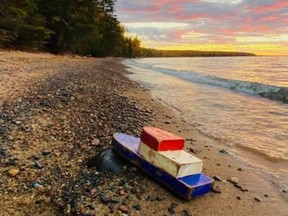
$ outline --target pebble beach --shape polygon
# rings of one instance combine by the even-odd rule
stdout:
[[[219,142],[203,135],[177,115],[177,112],[151,96],[150,92],[126,76],[129,73],[121,63],[121,59],[111,58],[99,59],[65,55],[57,56],[48,54],[0,51],[0,215],[141,215],[177,215],[181,216],[198,215],[273,215],[286,216],[288,211],[288,188],[277,188],[274,182],[265,178],[251,167],[234,158]],[[185,138],[185,149],[204,161],[204,172],[215,179],[213,191],[204,196],[191,201],[185,201],[178,197],[130,164],[124,162],[121,172],[116,174],[99,172],[95,167],[86,166],[90,159],[110,147],[113,134],[119,132],[139,136],[144,125],[159,127]]]

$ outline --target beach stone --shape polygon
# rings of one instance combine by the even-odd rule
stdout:
[[[131,201],[127,198],[123,200],[122,203],[124,205],[128,205],[130,202]]]
[[[51,151],[49,150],[45,150],[41,153],[45,156],[46,156],[51,154]]]
[[[239,179],[237,177],[233,177],[229,179],[230,182],[234,184],[239,184]]]
[[[40,187],[40,184],[37,182],[33,182],[32,185],[33,188],[36,188]]]
[[[110,198],[108,196],[104,195],[100,195],[100,200],[105,204],[109,202],[110,202]]]
[[[112,197],[110,200],[111,202],[116,203],[120,203],[121,201],[119,197]]]
[[[34,162],[36,163],[34,164],[36,168],[41,169],[43,169],[44,168],[42,164],[41,163],[37,161],[38,162]]]
[[[88,160],[87,164],[88,168],[96,167],[96,169],[100,172],[107,173],[111,172],[112,173],[116,173],[116,174],[122,171],[124,167],[124,164],[122,159],[116,154],[112,148],[107,148],[94,157]]]
[[[130,208],[126,205],[120,205],[119,210],[123,213],[128,213],[129,209]]]
[[[220,176],[216,175],[213,177],[216,181],[222,181],[222,178]]]
[[[18,175],[20,171],[21,170],[15,169],[11,169],[8,171],[8,175],[11,177],[14,177]]]
[[[122,189],[120,190],[119,191],[119,195],[122,196],[126,195],[125,191]]]
[[[183,212],[183,214],[181,215],[186,216],[192,216],[192,215],[188,209],[184,209]]]
[[[217,193],[222,193],[222,191],[220,187],[219,186],[215,186],[212,188],[212,192]]]
[[[201,152],[202,151],[194,147],[190,147],[189,151],[190,149],[190,153],[191,152],[195,154],[197,154]]]
[[[154,199],[157,199],[155,200],[159,202],[165,200],[165,198],[161,196],[158,196]]]
[[[171,206],[173,209],[177,207],[178,205],[178,204],[174,202],[170,204],[172,205]]]
[[[174,214],[175,214],[175,212],[174,208],[170,207],[169,206],[168,211],[169,213]]]
[[[242,186],[241,188],[240,188],[242,192],[248,192],[248,189]]]
[[[94,188],[90,190],[90,193],[92,196],[96,194],[97,192],[97,190],[98,189]]]
[[[20,163],[19,162],[17,159],[16,159],[9,159],[7,163],[6,161],[6,166],[15,166]]]
[[[223,149],[222,149],[218,151],[221,153],[224,154],[229,154],[227,150]]]
[[[37,155],[33,155],[32,157],[34,158],[32,159],[39,160],[41,159],[41,156]]]
[[[255,196],[254,198],[257,202],[261,202],[262,201],[260,197],[259,196]]]
[[[131,207],[139,211],[141,210],[141,208],[140,204],[137,204]]]
[[[100,144],[100,140],[95,138],[95,139],[92,140],[91,145],[96,146],[98,146]]]

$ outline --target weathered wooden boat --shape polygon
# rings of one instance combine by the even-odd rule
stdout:
[[[209,192],[213,186],[214,180],[202,173],[202,161],[193,156],[189,157],[187,152],[183,153],[182,149],[185,142],[179,144],[179,139],[177,141],[173,140],[170,133],[151,127],[144,127],[141,135],[141,139],[136,137],[120,133],[113,134],[112,146],[114,150],[124,158],[142,170],[156,180],[170,189],[176,194],[185,199],[189,200],[195,197],[203,195]],[[143,140],[148,144],[144,148]],[[170,144],[173,150],[168,149]],[[162,148],[166,148],[162,151],[157,151]],[[144,132],[148,131],[148,135]],[[167,133],[169,138],[167,140]],[[180,155],[181,157],[175,158]]]

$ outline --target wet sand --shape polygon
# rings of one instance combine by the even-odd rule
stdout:
[[[288,211],[288,201],[287,194],[280,190],[270,181],[265,179],[262,175],[225,152],[221,144],[199,133],[190,125],[181,119],[176,112],[151,96],[150,92],[125,76],[127,72],[119,59],[98,59],[67,56],[57,56],[46,54],[34,54],[0,51],[0,153],[0,213],[6,215],[122,215],[120,208],[129,215],[208,215],[285,215]],[[176,133],[186,139],[186,148],[204,161],[205,173],[212,177],[216,175],[223,180],[214,182],[220,189],[221,193],[212,193],[188,202],[177,197],[128,163],[120,174],[104,174],[87,168],[86,160],[110,146],[111,136],[116,132],[122,132],[138,136],[143,125],[151,125]],[[236,177],[240,183],[234,184],[229,181],[232,177]]]

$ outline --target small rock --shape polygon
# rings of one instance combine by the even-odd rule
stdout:
[[[234,183],[234,186],[237,188],[242,189],[242,186],[240,184]]]
[[[221,153],[224,154],[229,154],[227,150],[223,149],[222,149],[218,151]]]
[[[254,197],[254,198],[257,202],[261,202],[261,198],[257,196]]]
[[[234,184],[239,184],[239,179],[236,177],[231,177],[233,178],[229,179],[230,182]]]
[[[212,192],[217,193],[222,193],[222,191],[220,187],[219,186],[215,186],[212,188]]]
[[[248,189],[243,187],[243,186],[240,188],[242,192],[248,192]]]
[[[90,193],[92,196],[96,194],[97,192],[98,191],[94,188],[90,190]]]
[[[43,169],[44,168],[42,164],[41,163],[37,161],[36,163],[35,161],[35,167],[39,169]]]
[[[32,157],[34,158],[32,159],[39,160],[42,158],[38,155],[33,155]]]
[[[241,197],[239,196],[235,197],[239,200],[241,200]]]
[[[190,147],[189,151],[190,149],[190,153],[191,152],[195,154],[197,154],[201,152],[200,150],[194,147]]]
[[[112,197],[110,200],[111,202],[116,203],[120,203],[121,201],[119,197]]]
[[[122,203],[124,205],[128,205],[130,202],[131,201],[127,198],[123,200]],[[120,199],[119,200],[120,202]]]
[[[119,195],[122,196],[126,195],[125,191],[122,189],[120,190],[119,191]]]
[[[100,198],[102,202],[106,204],[106,203],[110,202],[110,198],[104,195],[101,195]]]
[[[288,193],[288,189],[283,189],[282,192],[284,193]]]
[[[131,208],[133,208],[139,211],[141,210],[141,206],[138,204],[135,205]]]
[[[159,196],[157,196],[156,198],[156,202],[157,200],[159,202],[164,200],[166,198]]]
[[[183,212],[183,216],[192,216],[192,215],[188,209],[184,209]]]
[[[170,204],[172,205],[171,206],[173,209],[177,207],[178,205],[178,204],[174,202]]]
[[[115,212],[114,211],[115,204],[109,204],[108,207],[109,208],[111,213]]]
[[[168,208],[169,213],[174,214],[175,214],[175,210],[171,207]]]
[[[119,210],[123,213],[128,213],[129,209],[129,207],[125,205],[120,205]]]
[[[243,171],[242,168],[238,168],[237,170],[239,171]]]
[[[6,161],[6,166],[15,166],[20,162],[16,159],[9,159],[7,163]]]
[[[263,196],[267,198],[270,196],[266,194]]]
[[[216,175],[213,177],[216,181],[222,181],[222,178]]]
[[[32,187],[35,188],[39,188],[40,186],[41,185],[37,182],[33,182],[35,183],[32,183]]]
[[[29,126],[25,125],[23,125],[22,128],[23,131],[26,132],[30,132],[31,130],[31,128]]]
[[[15,169],[11,169],[8,171],[8,175],[11,177],[14,177],[18,175],[20,171],[21,170]]]
[[[51,154],[51,151],[49,150],[45,150],[41,153],[45,156],[46,156]]]
[[[95,138],[95,139],[92,140],[91,145],[96,146],[98,146],[100,144],[100,140]]]

